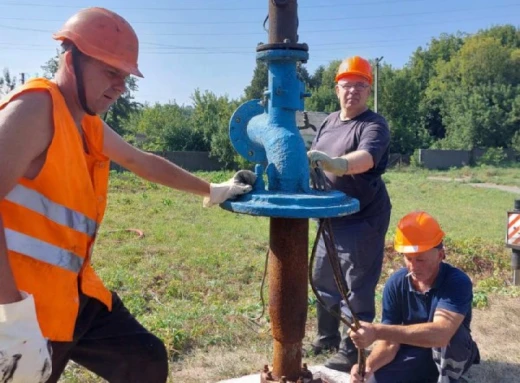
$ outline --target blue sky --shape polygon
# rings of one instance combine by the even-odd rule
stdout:
[[[255,48],[258,42],[267,42],[267,35],[262,26],[268,7],[268,0],[188,0],[159,0],[146,2],[134,0],[98,0],[97,4],[84,1],[34,0],[0,1],[0,69],[7,68],[14,74],[25,72],[30,78],[42,72],[40,67],[55,54],[58,43],[51,39],[51,33],[60,28],[64,21],[79,9],[93,5],[105,7],[118,12],[134,26],[141,43],[140,66],[145,78],[138,81],[139,89],[136,95],[137,101],[155,103],[176,102],[180,104],[191,104],[191,96],[195,89],[206,90],[233,98],[239,97],[251,80],[255,64]],[[483,0],[300,0],[299,5],[299,41],[309,44],[310,58],[306,68],[312,73],[320,65],[327,65],[330,61],[357,54],[369,58],[384,56],[383,61],[395,67],[402,67],[416,48],[427,44],[432,37],[437,37],[442,33],[454,33],[458,31],[470,33],[496,25],[507,24],[520,25],[520,1],[513,0]]]

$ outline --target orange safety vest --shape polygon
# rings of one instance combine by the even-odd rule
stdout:
[[[111,294],[91,267],[90,257],[98,228],[105,212],[109,173],[109,159],[102,153],[103,143],[103,123],[99,117],[86,115],[81,123],[89,154],[85,153],[83,142],[61,92],[55,83],[45,79],[38,78],[29,81],[0,101],[0,111],[15,97],[25,92],[47,90],[53,99],[54,136],[48,148],[45,164],[35,179],[20,178],[17,184],[0,203],[0,213],[4,222],[9,260],[18,289],[34,295],[38,320],[44,336],[54,341],[72,341],[79,305],[79,287],[83,293],[102,302],[111,310],[112,303]]]

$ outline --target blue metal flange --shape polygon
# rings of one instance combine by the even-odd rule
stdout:
[[[237,152],[248,161],[262,163],[267,160],[265,149],[260,142],[256,142],[248,135],[248,125],[252,118],[256,116],[264,113],[264,107],[261,103],[261,100],[254,99],[246,102],[239,106],[232,116],[230,120],[229,136],[232,144]]]
[[[257,180],[251,192],[241,196],[234,200],[228,200],[219,205],[224,209],[233,212],[257,216],[261,216],[281,218],[319,218],[338,217],[355,213],[359,210],[359,201],[344,194],[338,191],[319,191],[311,190],[305,193],[300,193],[273,191],[265,190],[265,185],[263,177],[263,167],[258,163],[255,168],[255,172],[257,175]]]
[[[229,200],[220,205],[224,209],[230,211],[249,215],[282,218],[321,218],[338,217],[355,213],[359,210],[359,200],[347,196],[343,193],[338,191],[316,191],[312,190],[308,193],[287,193],[263,191],[253,191],[233,201]]]

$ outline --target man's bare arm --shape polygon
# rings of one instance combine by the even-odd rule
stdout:
[[[423,323],[411,325],[388,325],[380,324],[374,325],[376,329],[376,338],[393,342],[415,346],[428,348],[435,347],[445,347],[450,341],[453,336],[464,320],[464,315],[441,309],[437,309],[434,315],[433,322]]]
[[[10,102],[4,109],[0,110],[0,202],[13,188],[19,179],[25,175],[32,162],[46,150],[52,138],[53,133],[52,110],[52,102],[49,94],[45,92],[32,92],[20,95],[17,99]],[[21,300],[21,296],[15,284],[7,256],[7,249],[3,222],[0,216],[0,304],[12,303]]]
[[[395,357],[400,347],[400,344],[392,342],[384,341],[377,341],[374,346],[366,362],[367,367],[370,371],[374,372],[378,370],[392,361]]]
[[[210,192],[210,184],[204,180],[197,177],[163,158],[150,153],[144,152],[126,142],[106,124],[104,124],[104,143],[103,150],[105,155],[115,162],[143,178],[152,182],[158,183],[169,187],[203,196],[208,196]]]
[[[373,168],[374,166],[374,161],[372,155],[368,151],[364,150],[357,150],[347,154],[341,157],[348,161],[348,169],[345,175],[352,175],[364,173]]]

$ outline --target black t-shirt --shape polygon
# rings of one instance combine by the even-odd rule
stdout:
[[[336,176],[331,173],[326,173],[331,188],[342,192],[360,201],[360,212],[341,218],[344,219],[356,219],[376,216],[391,209],[390,200],[384,183],[381,176],[385,171],[388,164],[390,136],[390,132],[386,120],[380,115],[368,110],[352,119],[345,121],[341,120],[339,111],[330,114],[319,128],[312,144],[312,149],[322,151],[333,157],[338,157],[357,150],[365,150],[373,156],[374,167],[366,172],[361,174],[341,176]]]

